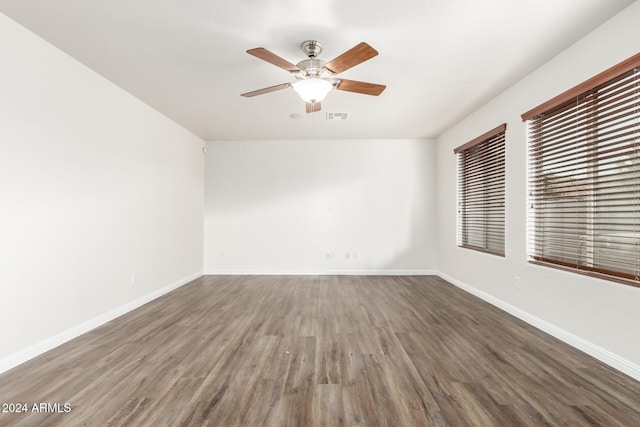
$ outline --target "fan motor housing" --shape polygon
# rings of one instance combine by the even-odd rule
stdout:
[[[300,62],[296,65],[301,71],[300,76],[304,78],[309,77],[326,77],[332,75],[324,67],[326,63],[325,61],[314,59],[308,59]]]

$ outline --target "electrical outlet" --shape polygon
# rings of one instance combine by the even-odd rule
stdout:
[[[131,274],[131,284],[135,284],[136,278],[136,274],[137,273],[133,272]]]
[[[513,284],[515,288],[520,288],[520,280],[519,276],[515,276],[514,279],[514,284]]]

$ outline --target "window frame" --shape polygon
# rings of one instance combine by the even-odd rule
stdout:
[[[458,158],[457,213],[457,245],[462,248],[469,249],[498,256],[505,257],[505,226],[506,218],[505,211],[506,169],[506,122],[454,149],[454,153]],[[488,173],[478,177],[478,168],[484,169],[488,165]],[[470,229],[477,235],[472,239]],[[467,201],[474,199],[473,204]],[[483,198],[478,202],[478,196]],[[477,219],[480,214],[482,220]],[[494,246],[497,241],[499,247]]]
[[[629,120],[628,144],[630,148],[630,173],[621,173],[630,176],[619,180],[632,190],[626,188],[622,206],[640,214],[640,191],[636,169],[640,167],[640,109],[640,53],[631,57],[553,98],[522,114],[522,120],[529,123],[528,153],[529,169],[527,186],[528,190],[527,250],[530,263],[563,270],[625,284],[640,287],[640,240],[637,236],[640,230],[628,232],[630,258],[601,260],[598,254],[604,247],[602,235],[597,237],[594,229],[601,224],[598,214],[612,222],[597,229],[600,233],[626,227],[635,230],[636,221],[615,223],[616,209],[607,204],[607,197],[611,196],[612,192],[604,182],[599,171],[603,164],[626,160],[627,153],[615,146],[619,142],[608,142],[600,133],[604,127],[603,123],[610,120],[614,115],[612,106],[600,106],[600,98],[624,78],[629,78],[629,98],[616,113],[616,120]],[[550,203],[551,198],[563,194],[557,190],[541,196],[540,183],[550,179],[551,173],[541,171],[545,168],[551,169],[550,164],[560,162],[560,157],[572,162],[572,168],[584,170],[581,186],[585,189],[577,209],[586,216],[582,222],[573,223],[573,230],[584,224],[584,258],[569,262],[545,254],[545,245],[552,240],[540,235],[548,230],[545,221],[557,221],[560,214],[542,214],[544,204]],[[568,132],[584,146],[593,145],[592,153],[584,147],[584,160],[576,161],[577,156],[564,153],[545,163],[543,150],[553,151],[553,133],[559,134],[563,131]],[[558,115],[575,108],[577,120],[584,120],[581,129],[571,121],[574,131],[569,128],[569,120],[559,120],[548,132],[547,148],[541,148],[545,137],[543,128],[543,120],[553,120],[554,115]],[[571,188],[571,179],[579,183],[578,171],[563,178],[563,187]],[[559,236],[570,235],[571,227],[555,222]],[[578,150],[579,144],[570,142],[564,150]],[[549,251],[560,246],[556,243],[548,243]],[[608,144],[614,148],[607,150],[602,148]],[[584,136],[578,137],[579,129],[584,132]],[[622,264],[630,266],[626,272]],[[609,167],[608,173],[614,173],[613,168]],[[594,205],[592,209],[584,209],[589,205]],[[572,195],[578,194],[574,187]],[[580,251],[574,248],[576,254]]]

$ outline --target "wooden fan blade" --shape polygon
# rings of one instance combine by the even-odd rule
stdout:
[[[366,43],[361,41],[358,45],[342,54],[326,64],[324,67],[335,74],[340,73],[357,65],[369,59],[378,55],[378,52]]]
[[[321,110],[321,102],[315,102],[313,103],[306,103],[306,113],[310,113],[317,112]]]
[[[370,83],[350,80],[345,79],[341,79],[340,83],[337,85],[337,89],[340,90],[347,91],[375,96],[379,95],[385,90],[386,86],[384,85]]]
[[[248,50],[246,52],[258,58],[277,66],[290,72],[296,72],[301,71],[297,66],[264,48],[261,47]]]
[[[265,88],[241,94],[241,96],[246,97],[251,97],[264,94],[267,93],[272,92],[290,87],[290,83],[285,83],[281,84]]]

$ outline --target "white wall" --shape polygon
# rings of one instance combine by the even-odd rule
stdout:
[[[316,273],[345,272],[377,273],[408,272],[418,273],[435,268],[435,210],[432,202],[435,198],[435,143],[425,140],[291,140],[287,141],[208,141],[205,168],[205,272]]]
[[[105,314],[181,283],[200,274],[202,269],[203,225],[203,141],[1,14],[0,17],[0,164],[0,323],[3,327],[0,343],[0,368],[5,368],[69,337],[97,318],[105,320]],[[135,272],[135,284],[130,276]]]
[[[438,183],[437,213],[439,270],[447,277],[472,287],[550,324],[550,328],[557,328],[575,336],[577,340],[611,353],[623,363],[629,362],[630,371],[640,372],[640,289],[615,283],[528,264],[526,252],[526,124],[521,121],[520,114],[638,52],[640,45],[640,2],[636,2],[624,11],[445,133],[439,138],[437,147]],[[500,258],[456,247],[456,159],[452,149],[506,121],[508,125],[506,136],[506,258]],[[513,287],[515,275],[520,277],[521,288]]]

